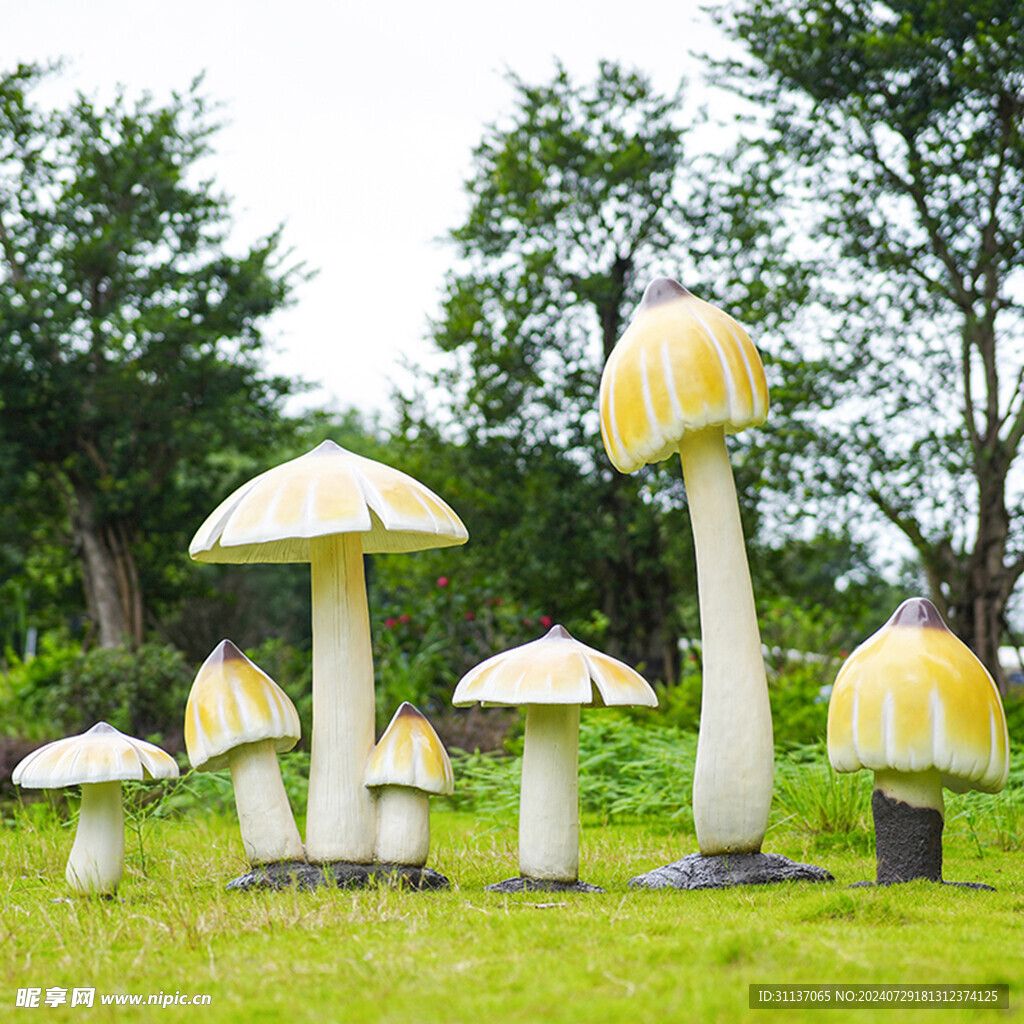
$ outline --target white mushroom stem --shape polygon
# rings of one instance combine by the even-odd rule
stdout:
[[[411,787],[401,786],[383,786],[378,789],[376,859],[380,863],[422,866],[427,860],[430,838],[429,799],[427,793]]]
[[[703,679],[701,713],[693,792],[693,810],[699,849],[703,855],[758,852],[766,832],[772,794],[774,762],[772,725],[764,663],[736,493],[722,427],[686,434],[679,447],[695,544],[702,639]]]
[[[115,892],[123,873],[125,846],[125,833],[121,781],[82,784],[79,820],[75,839],[66,869],[66,880],[73,889],[81,893],[108,894]]]
[[[522,769],[519,821],[519,868],[522,876],[535,879],[574,882],[578,879],[579,850],[578,755],[580,705],[546,705],[532,704],[527,706]]]
[[[273,738],[242,745],[230,751],[228,755],[242,840],[247,858],[252,865],[305,859],[305,853],[284,787]]]
[[[375,800],[364,784],[365,767],[374,743],[374,680],[369,619],[361,543],[357,533],[311,538],[312,625],[313,641],[313,699],[310,774],[305,851],[310,861],[321,863],[333,862],[372,863],[374,855],[375,827]]]
[[[889,769],[874,771],[874,788],[889,798],[907,804],[912,807],[933,809],[944,817],[944,800],[940,772],[935,769],[919,772],[902,772]]]

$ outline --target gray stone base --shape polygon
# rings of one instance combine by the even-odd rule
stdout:
[[[706,856],[698,853],[689,855],[676,862],[652,870],[630,880],[629,887],[656,889],[668,888],[687,889],[724,888],[741,885],[756,885],[787,881],[812,881],[817,882],[834,881],[833,875],[821,868],[792,861],[780,855],[760,853]]]
[[[978,890],[997,891],[994,887],[983,883],[971,882],[959,882],[927,879],[925,880],[940,885]],[[894,885],[908,884],[903,880],[882,882],[863,881],[851,884],[848,888],[886,887]],[[915,878],[908,881],[915,881]]]
[[[503,893],[531,892],[570,893],[603,893],[607,891],[602,888],[592,884],[579,881],[568,882],[562,881],[537,879],[520,876],[489,885],[485,887],[488,891]]]
[[[431,868],[389,864],[357,864],[345,862],[318,864],[296,861],[289,861],[255,866],[252,870],[228,883],[228,890],[281,890],[294,886],[300,889],[312,889],[320,887],[355,888],[381,887],[404,888],[420,891],[427,890],[445,890],[450,888],[449,879]]]

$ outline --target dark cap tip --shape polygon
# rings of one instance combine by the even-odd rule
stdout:
[[[910,598],[901,603],[890,619],[888,625],[947,630],[948,628],[933,603],[926,598]]]
[[[641,308],[654,306],[692,295],[689,291],[673,279],[665,277],[659,277],[651,281],[645,290],[641,303]]]

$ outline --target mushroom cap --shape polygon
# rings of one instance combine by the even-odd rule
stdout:
[[[657,697],[649,685],[633,668],[576,640],[561,625],[554,625],[545,636],[498,654],[486,660],[467,673],[457,685],[451,702],[456,706],[468,705],[478,701],[493,705],[551,704],[556,705],[657,706]]]
[[[854,651],[842,666],[834,684],[829,706],[827,741],[830,762],[837,771],[848,772],[865,768],[877,771],[919,772],[938,769],[944,787],[960,793],[972,788],[993,793],[1005,785],[1009,767],[1009,745],[1006,718],[996,684],[979,660],[946,626],[932,602],[916,597],[902,603],[887,623]]]
[[[293,749],[301,734],[301,727],[294,704],[281,688],[229,640],[223,640],[201,666],[192,685],[186,707],[184,735],[190,763],[197,770],[217,770],[228,767],[228,753],[240,745],[272,739],[278,753]]]
[[[672,279],[658,278],[650,283],[628,327],[606,362],[600,386],[600,421],[606,452],[619,472],[631,472],[648,463],[655,463],[671,456],[685,433],[720,426],[730,433],[765,422],[770,398],[761,359],[747,332],[728,314],[696,297]]]
[[[325,441],[312,451],[264,472],[237,489],[212,512],[194,536],[189,549],[191,557],[202,562],[310,562],[310,538],[352,533],[361,533],[363,552],[404,552],[462,544],[469,538],[465,527],[450,507],[430,490],[406,474],[346,450],[331,441]]]
[[[442,742],[428,720],[410,703],[404,702],[397,711],[372,752],[368,762],[365,783],[367,787],[400,786],[417,789],[427,793],[450,794],[454,791],[454,776],[451,762]]]
[[[49,743],[28,754],[13,770],[12,779],[15,784],[28,788],[52,789],[79,784],[89,784],[116,781],[178,778],[179,768],[171,756],[154,744],[125,735],[106,722],[99,722],[86,732]]]

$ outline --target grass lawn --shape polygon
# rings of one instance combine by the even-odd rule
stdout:
[[[71,831],[40,814],[0,829],[1,1020],[95,1021],[320,1021],[473,1024],[480,1022],[646,1022],[766,1020],[973,1020],[986,1011],[961,1008],[748,1010],[748,986],[753,983],[1010,983],[1010,1014],[1024,1021],[1024,855],[1018,848],[1005,852],[970,829],[947,826],[944,877],[990,883],[996,893],[920,883],[884,889],[847,887],[875,875],[870,834],[824,839],[774,825],[764,849],[826,866],[838,881],[686,893],[627,890],[629,877],[696,850],[693,835],[668,830],[657,821],[608,825],[584,823],[581,878],[607,887],[607,895],[491,894],[483,886],[516,873],[515,819],[443,810],[434,813],[431,864],[453,879],[452,892],[427,894],[380,890],[229,894],[224,882],[246,870],[236,826],[226,815],[149,821],[142,844],[129,832],[127,873],[117,901],[70,898],[62,880]],[[95,1006],[16,1007],[18,989],[54,989],[96,988]],[[209,1006],[100,1006],[101,994],[209,994]]]

